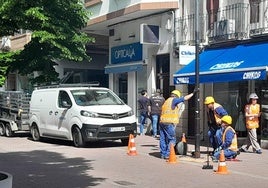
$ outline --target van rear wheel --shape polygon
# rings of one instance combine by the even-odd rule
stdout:
[[[81,132],[79,128],[78,127],[74,127],[72,133],[74,146],[77,147],[84,147],[85,143],[83,140]]]
[[[4,136],[5,134],[5,126],[2,121],[1,123],[0,121],[0,136]]]
[[[12,131],[11,126],[8,122],[5,127],[5,133],[7,137],[11,137],[14,136],[14,131]]]
[[[34,126],[31,126],[31,131],[32,139],[35,141],[39,141],[40,139],[40,134],[37,126],[36,125],[32,125]]]

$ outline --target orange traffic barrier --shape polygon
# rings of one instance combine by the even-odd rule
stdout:
[[[184,143],[186,143],[186,139],[185,134],[184,132],[182,135],[182,137],[181,141]]]
[[[135,144],[134,137],[131,133],[129,136],[128,150],[127,154],[131,156],[133,156],[137,155],[136,147]]]
[[[222,149],[221,151],[218,165],[218,170],[215,172],[218,174],[229,174],[228,169],[227,171],[227,166],[225,160],[224,152]]]
[[[170,144],[170,152],[169,159],[166,161],[169,163],[177,163],[177,158],[175,152],[174,145],[172,144]]]

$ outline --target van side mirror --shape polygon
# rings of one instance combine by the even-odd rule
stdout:
[[[62,106],[65,108],[70,108],[71,106],[72,105],[67,103],[69,102],[65,101],[62,101]]]

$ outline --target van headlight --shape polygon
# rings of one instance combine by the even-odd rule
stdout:
[[[99,116],[98,113],[86,111],[83,110],[79,113],[83,116],[90,117],[94,118],[97,118]]]
[[[133,115],[133,111],[132,110],[128,112],[128,116],[132,116]]]

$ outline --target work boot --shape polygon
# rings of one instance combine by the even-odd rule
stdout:
[[[262,154],[262,153],[261,149],[257,150],[256,151],[257,154]]]
[[[215,156],[211,156],[213,162],[218,162],[218,160]]]

